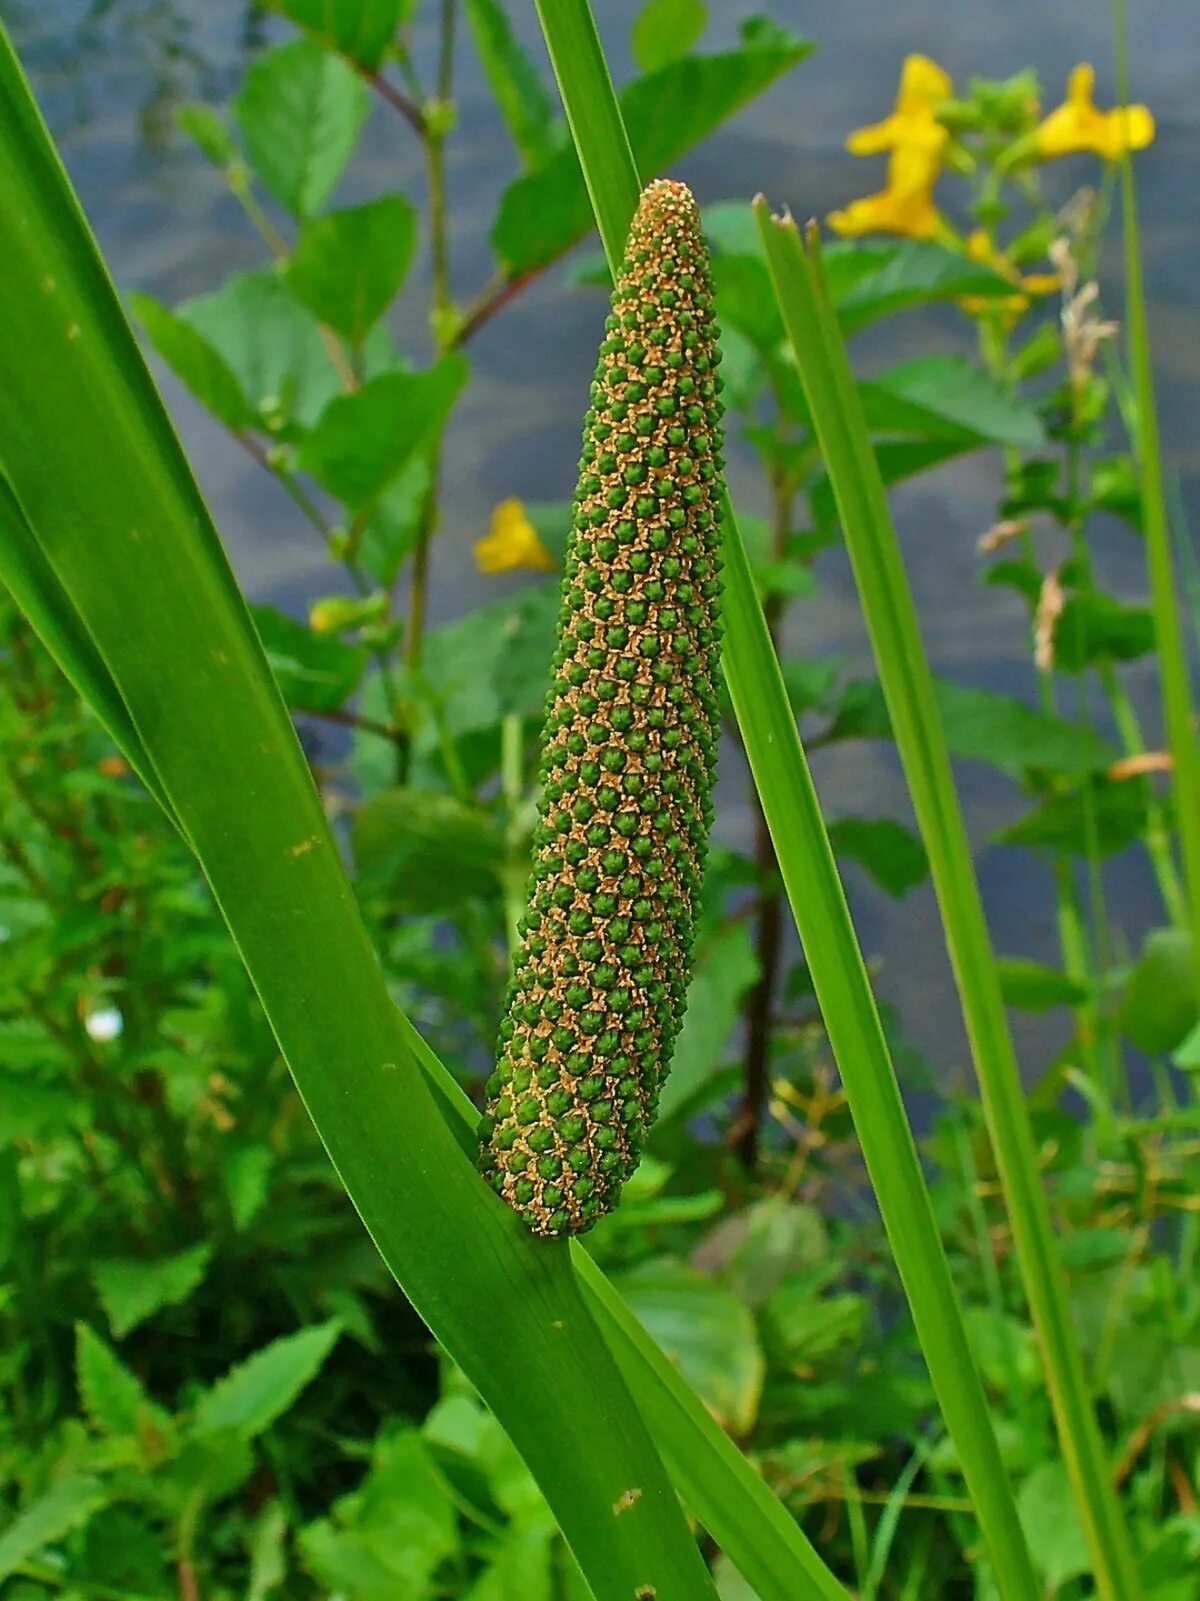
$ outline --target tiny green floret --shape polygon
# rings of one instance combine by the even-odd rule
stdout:
[[[633,221],[591,388],[542,744],[542,792],[528,905],[480,1134],[482,1173],[536,1234],[547,1236],[583,1232],[614,1206],[644,1147],[684,1012],[700,886],[708,839],[718,731],[720,508],[723,461],[717,334],[699,213],[687,186],[662,179],[645,188]]]

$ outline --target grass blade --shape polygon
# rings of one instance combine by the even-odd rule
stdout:
[[[306,764],[201,500],[7,39],[0,31],[0,229],[7,242],[0,314],[6,333],[0,389],[0,459],[47,562],[104,664],[161,784],[210,880],[299,1088],[345,1185],[386,1261],[435,1335],[481,1391],[540,1482],[598,1601],[627,1601],[638,1592],[683,1601],[714,1592],[664,1470],[607,1347],[580,1296],[567,1249],[533,1241],[479,1180],[419,1072],[362,924]],[[613,1506],[634,1486],[643,1493],[618,1520]]]
[[[1147,321],[1135,184],[1131,155],[1126,150],[1120,161],[1120,175],[1126,293],[1126,327],[1134,390],[1135,426],[1133,445],[1141,484],[1142,517],[1161,686],[1164,727],[1172,761],[1172,795],[1180,839],[1197,974],[1200,979],[1200,748],[1196,735],[1186,647],[1178,606],[1179,591],[1172,556]],[[1113,0],[1118,99],[1121,106],[1129,103],[1129,74],[1124,0]]]
[[[89,702],[144,785],[168,814],[172,811],[125,706],[101,658],[42,551],[10,484],[0,475],[0,578],[78,693]]]
[[[920,629],[880,475],[839,331],[826,295],[816,244],[807,254],[793,222],[773,219],[761,198],[755,206],[778,298],[833,486],[891,720],[929,860],[1026,1290],[1039,1337],[1059,1439],[1083,1520],[1099,1593],[1113,1601],[1126,1601],[1141,1591],[1133,1555],[1110,1481],[1073,1327],[1064,1278],[1058,1262],[1028,1113]]]
[[[943,1411],[962,1458],[1003,1594],[1017,1601],[1036,1593],[1036,1584],[979,1381],[870,987],[772,645],[731,508],[725,503],[725,666],[738,720],[874,1186]],[[606,256],[615,275],[640,187],[587,0],[538,0],[539,14],[588,186]],[[811,1547],[804,1552],[804,1571],[811,1584],[822,1581]]]

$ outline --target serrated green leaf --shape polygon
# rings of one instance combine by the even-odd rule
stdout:
[[[911,434],[921,437],[961,437],[1032,451],[1043,447],[1046,439],[1036,409],[983,369],[962,358],[934,356],[903,363],[858,386],[869,426],[873,432]]]
[[[1195,964],[1192,935],[1189,930],[1164,928],[1150,932],[1126,983],[1119,1011],[1119,1026],[1134,1046],[1148,1055],[1165,1055],[1180,1046],[1196,1025],[1198,1011],[1195,984]]]
[[[263,1601],[282,1584],[287,1576],[287,1561],[284,1550],[284,1543],[288,1530],[288,1517],[279,1501],[268,1501],[256,1517],[249,1541],[250,1573],[246,1601]]]
[[[634,58],[642,72],[651,72],[686,54],[702,35],[707,19],[707,9],[702,0],[646,0],[634,22],[631,34],[631,46]]]
[[[197,400],[229,428],[237,432],[249,426],[253,418],[252,409],[237,377],[220,354],[193,325],[148,295],[131,292],[130,302],[148,340],[160,357]]]
[[[183,1303],[203,1279],[212,1255],[212,1245],[201,1243],[170,1257],[151,1261],[137,1258],[115,1258],[100,1260],[93,1264],[92,1278],[114,1336],[121,1339],[162,1308]]]
[[[832,822],[828,828],[829,839],[836,855],[857,861],[889,895],[899,899],[928,876],[928,862],[922,842],[911,830],[893,819],[872,819],[849,817]]]
[[[1079,1005],[1087,999],[1088,991],[1086,986],[1061,971],[1025,958],[998,958],[996,963],[1004,999],[1007,1005],[1026,1011],[1039,1012],[1060,1005]]]
[[[1020,1487],[1017,1498],[1018,1511],[1032,1558],[1046,1582],[1049,1595],[1053,1595],[1066,1580],[1088,1572],[1091,1566],[1084,1534],[1065,1467],[1060,1462],[1047,1462],[1036,1468]]]
[[[1128,605],[1100,592],[1070,595],[1055,623],[1053,639],[1055,667],[1064,672],[1081,672],[1100,661],[1131,661],[1151,653],[1155,648],[1155,625],[1151,610],[1144,606]]]
[[[76,1326],[76,1377],[83,1407],[94,1426],[102,1433],[113,1436],[137,1436],[145,1426],[166,1427],[168,1414],[150,1400],[139,1380],[120,1361],[107,1345],[85,1324],[79,1322]]]
[[[369,109],[368,93],[352,68],[313,39],[299,38],[265,52],[250,64],[233,107],[249,161],[265,187],[290,213],[301,218],[315,212],[337,183],[353,151]]]
[[[933,684],[948,746],[955,757],[982,761],[1020,779],[1031,771],[1043,770],[1072,778],[1105,771],[1116,758],[1116,749],[1092,729],[1035,709],[1019,699],[938,679]],[[829,737],[887,738],[891,730],[878,680],[859,680],[848,686],[837,714],[828,732]]]
[[[468,375],[464,357],[450,354],[422,372],[385,374],[370,380],[354,393],[338,396],[330,402],[304,442],[299,453],[300,465],[334,496],[357,511],[374,503],[410,462],[437,435]]]
[[[1085,788],[1079,787],[1047,796],[1016,823],[996,833],[995,840],[1002,844],[1051,847],[1085,856],[1089,849],[1088,817],[1085,808]],[[1099,776],[1090,782],[1092,817],[1097,851],[1104,858],[1126,848],[1145,831],[1147,815],[1147,789],[1143,779],[1114,782]]]
[[[752,1316],[747,1306],[726,1288],[692,1268],[670,1258],[647,1262],[613,1277],[637,1318],[682,1372],[725,1428],[743,1434],[752,1427],[757,1411],[765,1367]]]
[[[994,271],[956,251],[930,241],[909,240],[898,243],[869,243],[833,242],[822,252],[829,288],[842,330],[848,334],[883,315],[922,304],[972,296],[1011,296],[1013,286]]]
[[[747,27],[742,48],[718,54],[679,59],[630,83],[620,96],[623,117],[640,171],[648,177],[659,174],[728,117],[734,114],[809,53],[810,44],[788,31],[770,26]],[[527,271],[554,259],[589,230],[593,217],[575,149],[564,147],[538,170],[516,180],[503,194],[492,235],[495,250],[510,276]]]
[[[329,634],[318,634],[306,625],[267,605],[255,605],[251,609],[257,631],[283,697],[292,710],[320,713],[338,710],[358,685],[366,665],[367,651]]]
[[[199,332],[232,370],[255,413],[274,428],[278,420],[294,421],[303,428],[312,424],[340,387],[314,318],[290,293],[277,270],[271,267],[229,276],[217,290],[182,303],[175,314]]]
[[[256,0],[288,17],[311,34],[316,41],[370,70],[379,66],[399,27],[414,11],[416,0]]]
[[[304,223],[285,272],[292,293],[322,322],[357,347],[397,294],[408,272],[416,242],[417,225],[415,209],[400,195],[388,195],[362,205],[328,213]]]
[[[353,827],[354,854],[361,874],[372,888],[385,892],[391,911],[416,915],[449,911],[480,895],[495,893],[503,860],[502,842],[486,813],[441,792],[408,787],[388,790],[367,801],[356,814]]]
[[[110,1491],[102,1481],[88,1474],[72,1474],[58,1480],[45,1494],[22,1510],[0,1534],[0,1584],[8,1579],[30,1558],[47,1546],[86,1524],[109,1499]]]
[[[300,1535],[299,1548],[306,1567],[321,1584],[334,1591],[348,1593],[363,1601],[396,1601],[399,1596],[427,1596],[428,1582],[439,1565],[459,1549],[455,1511],[426,1444],[413,1429],[387,1431],[376,1443],[371,1469],[358,1490],[336,1502],[332,1517],[309,1525]]]
[[[198,1438],[229,1432],[246,1442],[255,1438],[291,1407],[305,1387],[315,1378],[341,1335],[341,1324],[332,1320],[277,1339],[235,1367],[201,1398],[194,1411],[193,1432]]]
[[[555,132],[551,101],[542,80],[514,34],[507,14],[500,0],[467,0],[466,12],[480,62],[494,98],[524,167],[533,170],[549,160],[559,142]]]

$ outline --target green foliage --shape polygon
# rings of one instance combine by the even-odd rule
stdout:
[[[170,823],[160,777],[19,491],[0,478],[0,574],[36,631],[0,604],[0,1586],[17,1601],[80,1596],[583,1601],[586,1586],[539,1485],[503,1428],[395,1289],[349,1205],[189,852]],[[440,438],[467,390],[473,330],[593,226],[578,154],[502,0],[467,0],[464,18],[521,174],[494,198],[495,280],[459,306],[457,271],[433,291],[433,344],[398,345],[391,307],[420,253],[450,252],[463,219],[393,193],[337,195],[377,90],[405,115],[394,137],[422,140],[435,169],[454,122],[411,44],[412,0],[275,0],[300,33],[254,59],[229,115],[187,106],[178,123],[243,207],[271,259],[174,308],[131,293],[140,332],[164,364],[284,489],[328,556],[297,616],[257,604],[253,624],[306,747],[387,984],[478,1102],[492,1063],[536,813],[537,751],[560,574],[537,577],[430,628],[422,583],[432,540],[472,534],[439,522]],[[1163,608],[1102,589],[1089,556],[1096,511],[1157,538],[1141,390],[1131,448],[1120,435],[1121,353],[1075,382],[1065,362],[1057,296],[1019,306],[1009,268],[1027,269],[1061,231],[1030,169],[995,164],[1034,88],[1026,77],[948,103],[954,139],[991,130],[968,180],[974,223],[1016,232],[997,269],[947,239],[845,239],[823,255],[830,305],[863,373],[854,388],[884,481],[900,486],[971,450],[995,476],[998,524],[983,580],[1022,595],[1039,640],[1027,687],[1005,695],[936,678],[929,703],[954,758],[982,764],[994,840],[1044,861],[1055,900],[1029,917],[1064,937],[1047,962],[1019,950],[993,963],[997,994],[1062,1044],[1024,1060],[1037,1162],[1084,1370],[1147,1601],[1192,1601],[1200,1544],[1195,1502],[1200,1315],[1195,1289],[1196,1107],[1181,1074],[1200,1065],[1193,942],[1173,856],[1177,821],[1124,689],[1126,663],[1157,672]],[[830,926],[808,877],[804,953],[762,937],[781,901],[779,862],[750,845],[732,748],[683,1025],[644,1162],[588,1241],[628,1304],[582,1263],[625,1361],[647,1329],[666,1354],[638,1401],[688,1506],[723,1551],[710,1566],[724,1601],[792,1601],[796,1594],[994,1597],[997,1585],[905,1304],[906,1291],[862,1171],[862,1060],[883,1060],[930,1108],[921,1150],[937,1230],[1040,1587],[1057,1601],[1085,1601],[1095,1590],[988,1136],[975,1098],[945,1089],[959,1057],[927,1063],[902,1033],[920,1003],[879,971],[881,1029],[847,1048],[849,1004],[830,1005]],[[744,471],[747,589],[794,651],[839,559],[844,530],[749,205],[723,200],[703,211],[724,338],[724,396]],[[804,42],[761,19],[719,53],[696,53],[709,9],[695,0],[651,0],[638,11],[622,108],[643,176],[655,176],[803,59]],[[813,753],[894,737],[882,685],[839,660],[794,654],[782,663],[787,696]],[[827,829],[855,893],[863,875],[900,900],[927,877],[927,844],[868,800]],[[979,333],[978,359],[929,347],[890,370],[875,360],[875,322],[920,306]],[[1121,851],[1147,855],[1164,900],[1160,928],[1129,931],[1104,863]],[[571,517],[565,502],[524,509],[551,566],[563,563]],[[597,1516],[603,1540],[652,1501],[633,1483]],[[1098,215],[1067,239],[1085,284],[1100,260]],[[936,563],[946,532],[931,520],[911,558]],[[470,1288],[467,1249],[437,1272]],[[1081,690],[1102,694],[1112,714],[1092,725]],[[470,1315],[490,1329],[502,1298]],[[679,1412],[677,1374],[699,1398]],[[338,957],[318,929],[319,967]]]

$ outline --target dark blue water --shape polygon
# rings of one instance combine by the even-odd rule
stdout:
[[[0,0],[0,12],[21,52],[117,281],[173,301],[215,286],[229,272],[260,263],[260,245],[221,183],[174,130],[170,114],[179,101],[228,95],[249,52],[284,30],[237,0]],[[1035,65],[1051,105],[1076,60],[1096,63],[1100,104],[1113,100],[1108,6],[1092,0],[905,1],[889,6],[858,0],[827,8],[764,1],[760,8],[815,36],[819,52],[679,166],[702,201],[749,197],[759,190],[801,216],[820,214],[877,185],[878,165],[849,158],[841,146],[847,130],[885,114],[903,55],[916,49],[936,56],[961,84],[976,71],[995,77]],[[577,453],[580,401],[593,361],[600,305],[594,292],[572,289],[559,268],[533,286],[473,342],[473,382],[447,437],[443,530],[433,565],[432,616],[446,619],[499,589],[474,571],[470,551],[496,501],[514,494],[539,502],[569,495]],[[1194,529],[1200,521],[1200,462],[1194,418],[1200,377],[1200,296],[1195,265],[1200,232],[1200,10],[1182,0],[1129,0],[1134,94],[1154,109],[1159,137],[1138,160],[1146,269],[1165,446]],[[992,522],[1000,469],[995,457],[973,456],[896,490],[894,505],[935,669],[963,682],[1033,697],[1021,604],[1013,594],[980,588],[976,538]],[[324,557],[284,496],[168,377],[167,400],[247,592],[297,607],[325,586]],[[864,948],[881,957],[881,991],[898,1003],[906,1030],[950,1078],[965,1059],[932,893],[926,886],[895,904],[850,868],[847,874]],[[1055,961],[1053,906],[1048,877],[1029,855],[989,844],[989,835],[1023,809],[1014,787],[982,767],[963,765],[959,777],[997,949]],[[487,233],[495,199],[514,168],[466,40],[455,84],[461,122],[449,155],[453,290],[465,301],[490,275]],[[813,766],[828,813],[909,816],[894,758],[882,746],[858,744],[816,752]],[[794,608],[786,644],[796,653],[838,652],[866,671],[870,658],[845,562],[832,553],[820,568],[820,599]],[[424,186],[421,156],[409,128],[380,107],[342,194],[347,200],[398,187],[419,203]],[[858,336],[854,358],[864,372],[909,355],[959,347],[964,332],[954,317],[915,314]],[[1137,852],[1111,863],[1105,881],[1118,945],[1134,945],[1160,915]],[[1128,531],[1098,526],[1094,549],[1102,577],[1131,599],[1144,593],[1140,548]],[[398,342],[420,360],[427,352],[427,284],[415,273],[393,317]],[[725,762],[717,828],[731,844],[748,839],[747,786],[734,758]],[[602,0],[601,29],[618,79],[630,69],[626,38],[635,0]],[[1027,1071],[1042,1065],[1064,1026],[1054,1018],[1017,1022]],[[747,452],[731,451],[733,496],[744,510],[762,513],[764,497]],[[753,4],[715,3],[706,47],[730,43]],[[1160,727],[1153,673],[1136,667],[1130,679],[1152,745]],[[530,4],[510,6],[535,58],[543,59]],[[1059,164],[1063,193],[1095,176],[1094,163]],[[433,46],[431,22],[418,20],[416,48],[428,81]],[[1120,306],[1119,252],[1110,251],[1108,302]]]

